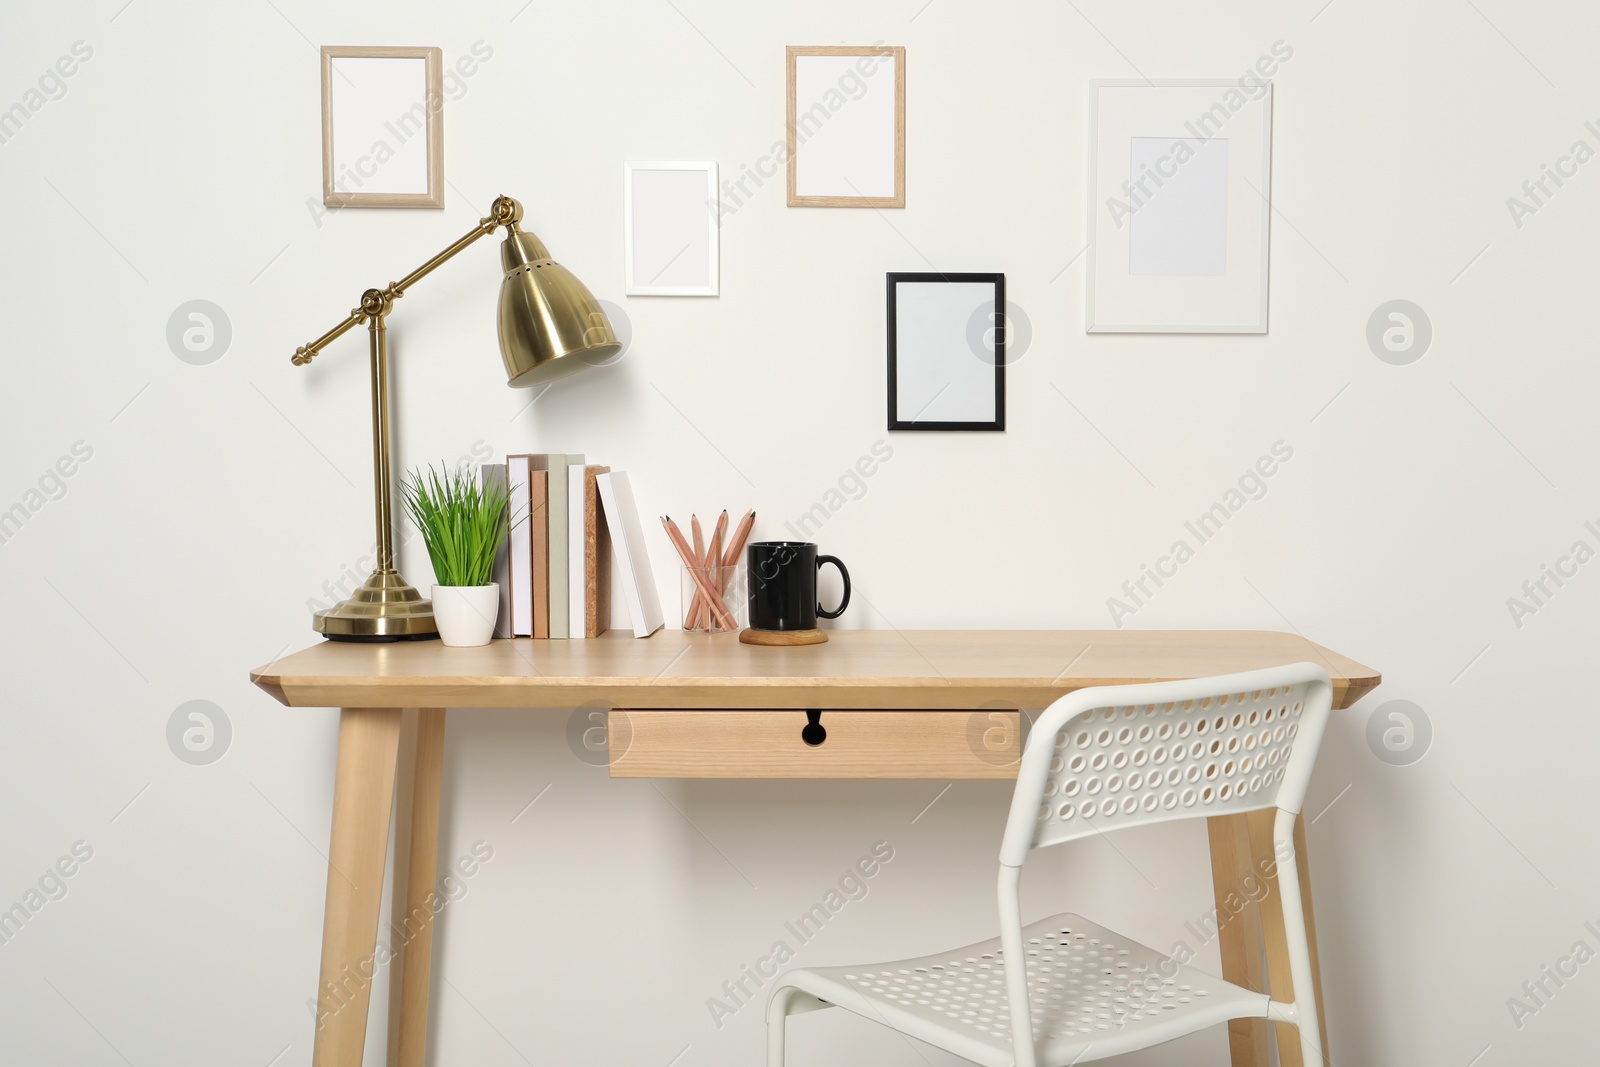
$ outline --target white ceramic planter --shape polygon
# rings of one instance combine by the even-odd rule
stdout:
[[[449,646],[479,646],[487,644],[492,638],[499,606],[499,586],[493,583],[484,586],[463,587],[432,585],[432,602],[437,627],[442,643]]]

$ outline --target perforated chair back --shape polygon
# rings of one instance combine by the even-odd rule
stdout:
[[[1001,852],[1002,864],[1021,867],[1029,851],[1120,828],[1189,818],[1241,813],[1274,807],[1299,813],[1333,697],[1328,673],[1313,663],[1300,663],[1253,672],[1175,682],[1083,689],[1056,700],[1036,722],[1023,757]]]
[[[1295,1001],[1269,1001],[1268,1018],[1297,1024],[1303,1062],[1311,1067],[1322,1062],[1312,971],[1292,835],[1332,704],[1332,685],[1326,670],[1307,662],[1251,672],[1172,682],[1083,689],[1060,698],[1041,715],[1026,745],[1002,844],[998,897],[1002,949],[1015,1067],[1034,1067],[1039,1062],[1019,898],[1020,870],[1032,850],[1126,827],[1275,808],[1274,849]],[[1143,1046],[1114,1039],[1100,1044],[1105,1053]]]

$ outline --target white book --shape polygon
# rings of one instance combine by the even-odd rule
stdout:
[[[531,637],[533,630],[533,603],[532,560],[529,525],[525,520],[512,528],[509,539],[510,636]],[[530,457],[526,455],[507,456],[506,478],[511,514],[515,516],[527,512],[530,496]]]
[[[646,638],[665,624],[641,523],[628,474],[619,471],[599,475],[597,481],[602,507],[610,534],[614,556],[635,638]]]
[[[585,468],[581,463],[570,468],[568,476],[568,620],[569,637],[577,639],[587,637],[586,598],[585,521]]]

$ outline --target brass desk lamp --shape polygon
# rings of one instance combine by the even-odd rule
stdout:
[[[395,570],[393,557],[386,318],[395,303],[415,283],[474,242],[503,225],[508,233],[500,249],[504,273],[498,308],[499,343],[510,387],[533,387],[612,359],[621,349],[606,315],[585,285],[552,258],[537,237],[518,228],[524,212],[518,201],[501,195],[477,227],[405,277],[383,289],[368,289],[348,318],[315,341],[296,350],[292,363],[306,366],[327,345],[361,323],[369,324],[378,567],[352,596],[335,607],[314,613],[314,630],[333,640],[388,641],[437,637],[432,605]]]

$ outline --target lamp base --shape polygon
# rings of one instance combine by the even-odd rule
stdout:
[[[332,640],[375,642],[435,639],[438,635],[431,602],[426,599],[397,572],[390,570],[378,570],[349,598],[333,608],[315,612],[313,630]]]

